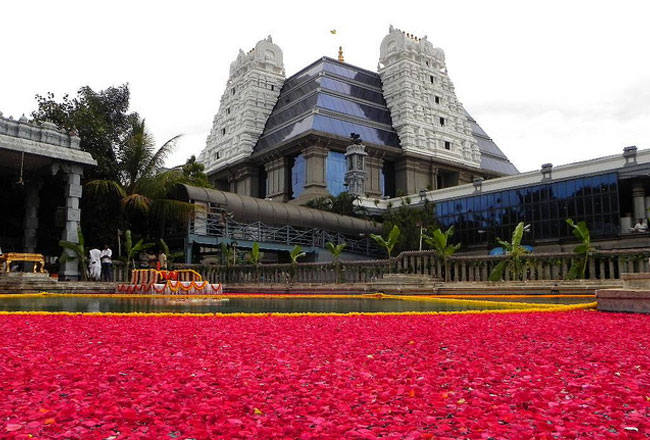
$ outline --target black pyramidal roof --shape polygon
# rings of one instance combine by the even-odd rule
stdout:
[[[266,123],[264,130],[254,149],[257,152],[273,149],[293,139],[309,133],[314,133],[347,140],[352,132],[360,134],[365,143],[400,148],[398,135],[392,125],[390,113],[383,96],[381,79],[378,74],[349,64],[344,64],[327,57],[322,57],[286,80],[279,95],[278,100]],[[517,174],[517,170],[471,116],[466,114],[472,126],[472,131],[482,153],[481,168],[501,174]]]
[[[390,114],[382,93],[381,82],[377,74],[325,57],[323,57],[285,81],[275,106],[267,121],[265,128],[255,148],[256,152],[273,148],[308,132],[315,132],[348,140],[352,132],[360,134],[364,142],[399,148],[399,139],[392,125]]]

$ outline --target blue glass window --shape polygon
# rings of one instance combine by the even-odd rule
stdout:
[[[304,190],[306,179],[306,175],[305,160],[304,156],[301,154],[295,158],[291,171],[291,178],[292,198],[296,198],[301,195]]]
[[[617,175],[613,173],[606,175],[574,179],[566,181],[539,185],[438,202],[436,206],[436,212],[439,218],[445,218],[444,222],[439,221],[440,225],[455,226],[458,231],[458,240],[468,245],[483,243],[487,240],[494,244],[494,237],[509,238],[515,226],[521,221],[531,224],[531,231],[524,236],[524,242],[539,239],[573,238],[572,232],[565,222],[565,218],[572,218],[575,222],[586,221],[594,237],[615,234],[619,231],[619,216]],[[476,229],[488,230],[488,234],[477,234]]]
[[[332,151],[329,151],[326,161],[326,178],[328,191],[332,196],[337,196],[341,193],[346,191],[346,188],[344,184],[346,168],[346,162],[344,153]]]

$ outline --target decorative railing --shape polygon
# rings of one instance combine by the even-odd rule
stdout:
[[[275,243],[290,246],[297,245],[324,248],[327,242],[331,242],[335,244],[346,243],[345,252],[363,255],[370,257],[380,255],[381,251],[375,242],[365,235],[356,235],[329,232],[318,228],[306,228],[287,225],[279,227],[265,224],[259,221],[251,223],[240,223],[223,216],[217,211],[210,211],[204,217],[199,216],[189,225],[189,234],[221,238],[237,241],[242,240],[263,243]]]
[[[396,258],[381,260],[364,260],[358,261],[342,260],[338,263],[300,263],[296,265],[285,264],[237,265],[230,266],[218,265],[174,265],[175,269],[190,268],[200,273],[203,278],[213,283],[220,282],[226,284],[249,283],[365,283],[381,280],[385,274],[418,274],[430,279],[451,282],[486,282],[495,266],[505,258],[504,256],[454,256],[449,259],[446,267],[433,251],[412,251],[400,253]],[[589,258],[585,278],[592,280],[608,280],[619,279],[622,273],[634,273],[647,272],[649,268],[650,248],[600,251]],[[511,271],[505,270],[503,281],[530,280],[561,280],[566,279],[572,263],[577,257],[572,253],[547,253],[522,256],[524,270],[520,279]]]

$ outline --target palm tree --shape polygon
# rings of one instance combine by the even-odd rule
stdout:
[[[578,258],[574,260],[568,273],[566,279],[570,279],[585,278],[588,261],[590,257],[595,253],[596,249],[591,245],[590,236],[590,232],[585,221],[581,221],[576,225],[572,219],[568,218],[566,222],[572,229],[573,234],[581,242],[573,251]]]
[[[78,236],[78,243],[65,240],[60,240],[58,244],[64,249],[62,254],[59,259],[59,263],[63,264],[68,261],[78,260],[81,270],[82,281],[86,281],[88,279],[86,250],[84,237],[81,228],[78,228],[77,232]]]
[[[119,173],[117,180],[92,180],[86,184],[91,193],[100,195],[113,194],[117,195],[120,200],[123,214],[127,216],[140,215],[147,217],[151,215],[160,219],[171,219],[183,221],[190,217],[196,208],[194,204],[180,201],[167,199],[167,193],[177,182],[179,178],[179,173],[164,170],[163,166],[166,159],[173,150],[180,135],[174,136],[156,150],[153,136],[148,132],[144,119],[140,119],[137,113],[129,116],[129,136],[118,155]]]
[[[524,264],[521,257],[529,252],[521,243],[524,231],[528,229],[529,225],[525,226],[523,222],[520,222],[513,231],[512,238],[510,243],[497,238],[498,243],[506,250],[506,255],[503,260],[496,265],[489,276],[489,281],[500,281],[503,277],[504,271],[507,267],[514,275],[515,279],[523,279]]]
[[[331,242],[327,242],[326,245],[327,250],[331,253],[336,273],[336,283],[340,282],[340,277],[341,273],[339,259],[340,255],[347,245],[346,243],[342,243],[337,245]]]
[[[448,244],[449,240],[454,234],[454,226],[452,226],[443,233],[440,228],[434,229],[431,235],[421,234],[426,243],[433,248],[438,257],[442,260],[445,272],[443,280],[448,281],[449,276],[448,263],[448,259],[461,247],[460,243],[454,245]]]
[[[374,234],[370,234],[370,237],[374,239],[378,244],[386,250],[388,258],[389,259],[391,258],[391,254],[399,238],[400,230],[398,226],[395,224],[388,235],[387,240],[385,240],[382,236]]]

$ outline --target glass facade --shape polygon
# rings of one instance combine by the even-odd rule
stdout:
[[[344,153],[332,151],[329,151],[326,164],[326,179],[328,192],[333,196],[337,196],[341,193],[346,191],[345,183],[346,161]]]
[[[455,229],[454,241],[469,245],[495,241],[496,237],[509,240],[516,225],[522,221],[532,226],[523,239],[528,242],[538,240],[572,238],[572,232],[564,219],[571,218],[576,222],[584,220],[589,228],[592,237],[618,235],[620,227],[620,215],[618,195],[618,179],[616,173],[599,175],[526,187],[438,202],[435,207],[438,224],[444,230],[453,225]]]
[[[306,181],[306,161],[303,155],[301,154],[294,158],[292,167],[291,168],[291,185],[292,193],[291,198],[296,198],[304,192],[304,188]]]

